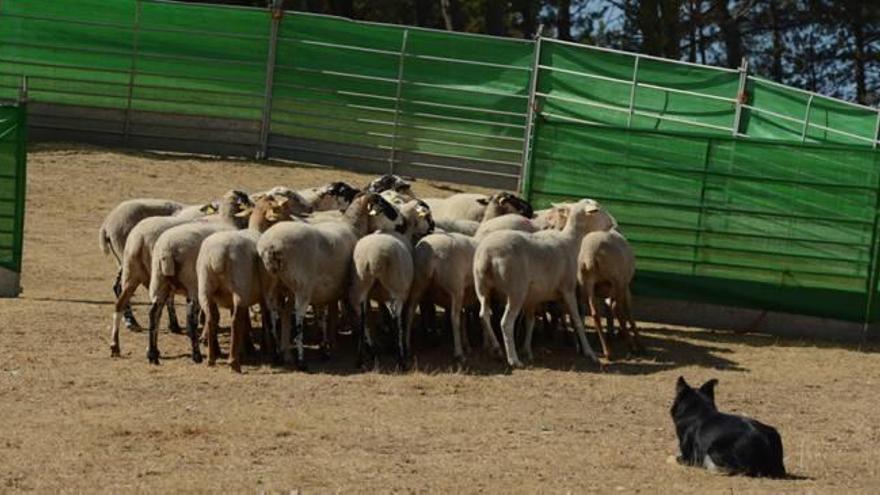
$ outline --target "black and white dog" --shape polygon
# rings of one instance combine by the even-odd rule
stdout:
[[[679,443],[680,453],[677,461],[681,464],[704,467],[712,471],[730,474],[744,474],[749,476],[782,477],[786,475],[783,459],[783,446],[779,433],[772,427],[746,417],[722,413],[717,410],[714,397],[714,388],[719,380],[711,379],[698,389],[691,388],[683,378],[679,377],[676,386],[676,394],[671,411]]]

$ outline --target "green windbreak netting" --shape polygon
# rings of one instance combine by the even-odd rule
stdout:
[[[587,196],[600,200],[614,213],[635,250],[638,262],[637,294],[739,305],[860,321],[865,318],[867,289],[876,266],[873,254],[876,239],[880,154],[855,147],[827,147],[611,128],[540,119],[537,124],[533,158],[528,184],[531,199],[541,208],[554,201]]]
[[[762,138],[805,142],[849,144],[870,146],[877,135],[879,114],[878,110],[824,97],[781,85],[774,82],[750,76],[749,89],[749,107],[745,117],[749,136]]]
[[[269,36],[269,15],[265,10],[249,9],[232,9],[220,6],[197,5],[151,1],[140,1],[137,5],[134,69],[135,73],[132,100],[132,109],[240,119],[260,119],[263,106]]]
[[[543,113],[571,121],[641,129],[727,134],[732,135],[736,109],[735,103],[740,79],[738,71],[664,61],[648,57],[546,40],[542,40],[540,48],[541,68],[537,90]]]
[[[57,1],[27,0],[3,0],[0,4],[0,98],[14,98],[22,75],[29,75],[29,93],[32,100],[109,108],[126,108],[129,74],[131,66],[132,32],[135,16],[135,3],[131,1],[109,2],[98,0]]]
[[[24,208],[25,193],[26,149],[25,112],[23,107],[0,105],[0,266],[20,273],[21,264]]]
[[[403,153],[427,155],[417,159],[426,167],[437,157],[481,161],[509,167],[508,174],[516,176],[520,165],[531,68],[531,45],[524,42],[360,23],[334,18],[290,13],[282,23],[277,49],[272,112],[272,131],[289,137],[335,141],[375,148],[392,160],[392,146],[398,158]]]

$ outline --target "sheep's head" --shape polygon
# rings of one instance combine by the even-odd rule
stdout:
[[[414,242],[421,238],[434,232],[435,227],[435,223],[432,216],[430,208],[424,201],[418,200],[413,200],[401,206],[400,210],[412,228],[413,240]]]
[[[533,207],[528,202],[516,195],[506,192],[499,192],[494,194],[489,198],[487,203],[494,206],[499,209],[495,216],[514,213],[519,214],[527,218],[532,218],[534,215]]]
[[[349,206],[360,191],[344,182],[338,181],[329,184],[323,187],[319,191],[319,199],[316,203],[314,209],[319,211],[328,210],[338,210],[343,211]]]
[[[374,180],[367,186],[366,191],[368,192],[381,193],[385,191],[393,191],[411,196],[411,186],[409,183],[399,176],[391,174],[386,174]]]
[[[606,231],[616,227],[617,223],[613,216],[605,210],[602,207],[597,201],[587,198],[585,198],[569,206],[568,221],[567,219],[566,228],[573,224],[574,228],[581,230],[585,233],[599,231]]]
[[[406,221],[397,208],[379,194],[371,193],[366,193],[366,210],[369,217],[369,231],[381,230],[386,231],[394,230],[401,232],[406,231]]]

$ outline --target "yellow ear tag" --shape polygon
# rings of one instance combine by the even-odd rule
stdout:
[[[378,213],[379,212],[375,209],[370,209],[369,212],[369,216],[376,216]]]

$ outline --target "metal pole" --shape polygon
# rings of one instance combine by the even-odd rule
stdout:
[[[878,274],[878,268],[880,268],[880,252],[878,252],[878,229],[880,226],[880,177],[875,185],[875,209],[874,207],[875,216],[871,241],[868,278],[867,287],[864,324],[863,326],[862,345],[867,339],[869,326],[871,318],[872,307],[874,303],[874,294],[876,289]]]
[[[811,106],[814,98],[814,94],[810,94],[807,104],[803,125],[802,134],[801,138],[803,144],[806,140],[806,136],[809,125],[810,116],[811,112]]]
[[[631,89],[629,105],[627,124],[627,128],[631,128],[634,111],[634,105],[636,96],[636,92],[638,83],[638,77],[639,63],[640,59],[639,55],[635,55],[633,70],[633,74],[631,84]]]
[[[123,145],[127,146],[129,142],[130,129],[131,125],[131,115],[134,81],[137,69],[137,61],[139,50],[139,33],[142,3],[141,5],[141,0],[137,0],[136,5],[133,38],[131,67],[129,75],[127,94],[127,101],[124,114],[123,133]]]
[[[542,38],[539,33],[536,37],[534,57],[528,91],[527,110],[522,153],[522,163],[518,180],[517,189],[527,200],[531,200],[531,183],[530,176],[531,162],[530,158],[532,133],[536,103],[536,94],[539,77]]]
[[[736,103],[734,121],[732,132],[733,136],[735,137],[740,135],[740,130],[743,106],[746,102],[746,89],[748,73],[748,60],[743,56],[739,70],[739,81],[738,90],[736,98]]]
[[[21,80],[21,84],[19,89],[18,102],[19,104],[23,104],[27,103],[28,97],[28,75],[22,75]]]
[[[271,16],[270,33],[266,65],[266,69],[264,89],[264,101],[261,118],[258,149],[256,155],[256,159],[261,160],[267,158],[268,148],[268,140],[270,132],[271,122],[271,113],[274,84],[274,75],[276,62],[277,44],[278,35],[283,17],[284,13],[283,6],[283,0],[272,0],[270,7]]]
[[[877,112],[877,116],[874,133],[874,139],[872,147],[877,150],[878,146],[878,143],[880,143],[880,107],[878,107]]]
[[[405,28],[403,32],[402,40],[398,64],[397,84],[396,88],[395,101],[394,116],[391,146],[389,158],[389,173],[394,174],[395,172],[396,154],[398,129],[400,117],[400,108],[405,61],[405,56],[407,48],[409,28]]]

